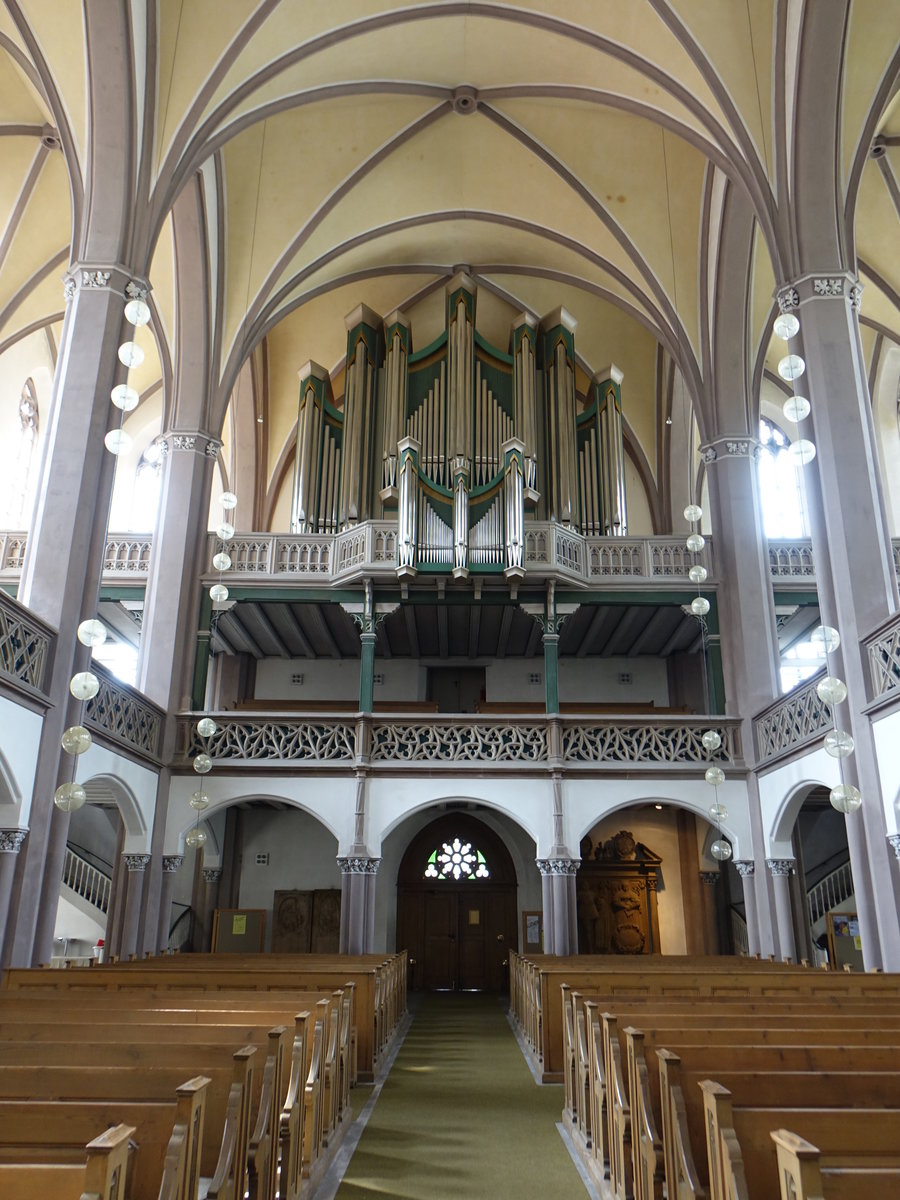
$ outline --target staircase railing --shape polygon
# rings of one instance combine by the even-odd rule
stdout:
[[[71,847],[67,846],[64,864],[62,882],[79,896],[98,909],[104,914],[108,914],[111,888],[111,880],[110,876],[78,854]]]
[[[852,895],[854,887],[849,859],[820,880],[807,894],[808,912],[810,927],[829,912]]]

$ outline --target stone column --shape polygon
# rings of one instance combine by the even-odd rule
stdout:
[[[123,857],[127,872],[127,890],[119,955],[122,960],[127,960],[130,955],[138,953],[138,931],[145,881],[145,871],[151,856],[145,853],[125,853]]]
[[[766,864],[772,877],[777,927],[777,947],[776,954],[783,960],[789,958],[796,961],[790,891],[790,875],[795,865],[793,859],[768,859]]]
[[[757,912],[757,951],[765,955],[776,951],[771,932],[775,926],[774,899],[764,867],[767,848],[760,807],[752,717],[780,696],[779,655],[767,541],[763,532],[757,464],[760,448],[757,438],[738,433],[730,435],[719,434],[700,451],[707,466],[712,524],[714,529],[715,575],[729,584],[717,592],[718,611],[728,714],[742,717],[741,740],[744,759],[750,769],[747,776],[752,858],[757,869],[754,889]]]
[[[208,567],[206,517],[209,507],[212,472],[222,442],[201,431],[170,431],[165,434],[161,494],[142,621],[138,679],[138,689],[163,708],[190,709],[201,593],[200,573]]]
[[[123,309],[131,274],[119,264],[74,267],[66,281],[66,308],[42,462],[40,486],[17,596],[28,608],[59,631],[49,683],[51,704],[44,717],[32,801],[12,959],[15,965],[36,964],[50,959],[69,819],[52,804],[56,786],[72,778],[73,760],[61,751],[60,738],[66,726],[79,722],[82,706],[68,694],[70,676],[89,667],[90,651],[76,640],[79,621],[96,616],[101,568],[105,551],[105,529],[116,460],[104,447],[104,434],[119,423],[121,414],[110,405],[110,389],[125,374],[117,357],[117,346],[125,339]]]
[[[577,954],[577,923],[576,874],[581,860],[572,858],[556,857],[536,860],[542,879],[543,922],[544,930],[544,953],[557,955]]]
[[[28,829],[10,828],[0,830],[0,957],[2,957],[3,945],[3,933],[6,929],[10,908],[17,857],[28,833]]]
[[[336,858],[341,872],[341,920],[339,954],[363,954],[373,952],[375,923],[375,884],[380,858],[364,856],[340,857]]]
[[[844,781],[858,786],[863,796],[862,808],[846,820],[865,967],[900,970],[900,891],[886,842],[887,831],[872,726],[865,709],[868,701],[867,663],[860,640],[900,608],[880,478],[876,441],[858,320],[862,289],[853,273],[838,271],[808,273],[777,292],[780,309],[798,315],[801,331],[789,347],[805,359],[806,369],[796,388],[808,396],[813,410],[799,431],[815,443],[818,455],[804,473],[822,621],[839,629],[842,647],[828,659],[829,673],[838,675],[847,683],[848,699],[835,713],[839,726],[853,734],[856,753],[841,764]]]
[[[184,861],[184,855],[172,855],[162,857],[162,886],[160,898],[158,927],[156,939],[156,945],[154,949],[156,953],[165,953],[168,946],[169,932],[171,924],[171,915],[172,901],[176,875]]]
[[[757,914],[755,887],[755,863],[750,860],[735,860],[734,865],[741,879],[744,898],[746,920],[748,935],[748,952],[751,957],[760,954],[759,924]]]

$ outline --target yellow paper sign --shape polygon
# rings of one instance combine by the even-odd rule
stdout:
[[[233,915],[233,924],[232,931],[233,935],[245,935],[246,933],[247,919],[246,914]]]

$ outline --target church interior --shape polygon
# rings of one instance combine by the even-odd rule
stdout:
[[[221,1193],[211,1150],[189,1168],[187,1133],[169,1195],[363,1195],[327,1174],[358,1112],[352,1082],[379,1088],[395,1055],[420,1055],[442,996],[455,1029],[471,1011],[474,1073],[504,996],[519,1047],[497,1075],[567,1089],[536,1122],[581,1165],[556,1194],[757,1200],[764,1176],[693,1178],[690,1145],[673,1152],[662,1027],[641,1049],[602,1022],[613,979],[648,1006],[671,972],[690,971],[697,1003],[751,997],[790,1007],[813,977],[829,998],[889,1041],[900,1014],[890,983],[900,952],[900,12],[881,0],[538,0],[509,4],[444,0],[5,0],[0,7],[0,956],[0,1023],[54,998],[33,977],[135,979],[149,962],[203,977],[233,959],[278,974],[296,956],[313,965],[294,985],[304,1005],[356,978],[332,1011],[271,1053],[273,1096],[322,1045],[321,1113],[285,1101],[281,1126],[255,1144],[268,1192],[249,1157]],[[215,1074],[208,1095],[178,1093],[192,1120],[249,1122],[249,1075],[238,1117]],[[643,1051],[664,1094],[659,1138],[638,1133]],[[692,1083],[685,1119],[731,1121]],[[847,1105],[900,1111],[886,1079]],[[630,1116],[612,1102],[618,1070],[631,1094]],[[48,1194],[9,1175],[10,1197]],[[468,1188],[516,1195],[508,1177]],[[540,1140],[522,1116],[520,1157]],[[392,1136],[426,1103],[412,1097]],[[307,1136],[319,1147],[300,1180]]]

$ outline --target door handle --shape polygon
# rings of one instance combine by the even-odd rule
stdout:
[[[496,938],[497,942],[502,943],[506,940],[503,933],[497,933]]]

